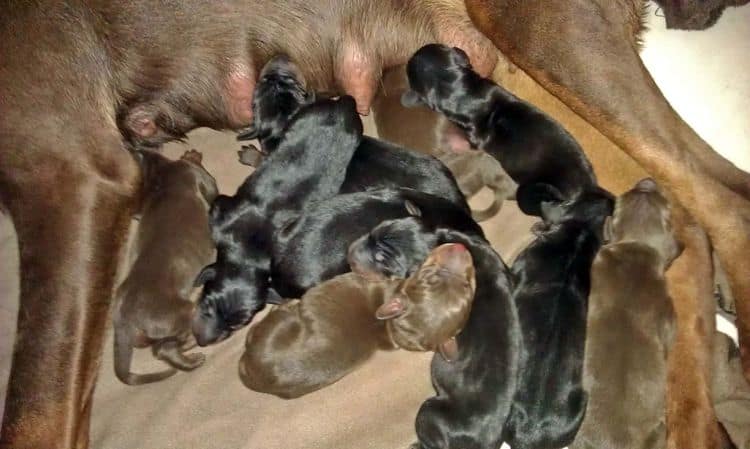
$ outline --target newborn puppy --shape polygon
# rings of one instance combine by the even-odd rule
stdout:
[[[474,222],[466,209],[459,207],[447,200],[409,189],[385,189],[339,195],[306,208],[299,217],[275,234],[273,239],[272,286],[283,297],[299,297],[308,289],[326,280],[349,271],[350,261],[358,270],[362,265],[358,260],[359,252],[355,249],[349,252],[349,262],[347,262],[347,251],[351,244],[383,221],[405,217],[409,231],[383,244],[380,251],[394,256],[389,259],[387,271],[388,276],[405,278],[421,263],[436,243],[429,231],[441,227],[456,229],[475,235],[483,235],[481,228]],[[396,254],[393,250],[393,245],[407,240],[416,245],[419,240],[419,250],[406,254]]]
[[[652,179],[646,178],[629,191],[618,198],[613,218],[607,223],[605,233],[609,241],[597,254],[592,267],[584,368],[584,385],[589,397],[585,419],[571,448],[657,449],[666,447],[665,396],[667,369],[667,355],[674,331],[674,313],[664,277],[665,271],[681,250],[671,231],[669,206]]]
[[[434,157],[416,153],[387,142],[370,137],[364,136],[350,160],[344,182],[340,190],[341,194],[384,188],[406,187],[445,198],[468,209],[465,199],[450,171]],[[272,153],[276,148],[289,120],[315,96],[305,93],[304,81],[295,65],[285,57],[276,57],[264,67],[253,101],[254,123],[248,130],[237,137],[240,141],[258,137],[262,148],[260,152],[252,146],[246,146],[239,152],[240,162],[257,167],[264,154]]]
[[[498,160],[502,166],[518,185],[543,183],[555,187],[567,200],[584,190],[596,188],[596,180],[591,166],[575,139],[558,123],[538,109],[473,71],[466,55],[462,50],[438,44],[430,44],[417,51],[409,61],[407,67],[410,89],[401,96],[404,106],[424,105],[442,114],[464,132],[471,146],[486,151]],[[540,210],[523,210],[527,214],[540,215]]]
[[[510,291],[511,283],[508,269],[489,243],[481,235],[470,235],[450,229],[422,230],[412,228],[408,218],[381,223],[366,238],[358,241],[350,254],[358,254],[356,265],[352,266],[353,270],[388,276],[390,261],[395,255],[422,252],[422,242],[432,239],[438,244],[449,243],[460,243],[468,249],[474,262],[476,281],[476,289],[469,319],[463,329],[456,337],[457,351],[452,363],[440,357],[433,357],[431,369],[432,381],[437,394],[422,404],[416,419],[416,432],[419,440],[412,448],[437,449],[452,448],[471,449],[498,448],[503,440],[503,427],[509,415],[516,386],[521,335],[515,307]],[[419,239],[413,238],[401,239],[405,235],[420,235]],[[389,252],[378,252],[387,245]]]
[[[157,153],[145,151],[139,153],[143,172],[144,190],[139,224],[133,249],[137,255],[128,275],[116,292],[113,311],[114,333],[114,363],[116,376],[125,384],[134,385],[158,381],[176,373],[175,369],[148,374],[135,374],[129,371],[134,347],[151,347],[156,357],[181,370],[193,370],[205,362],[202,354],[185,355],[183,351],[194,345],[190,324],[194,305],[189,299],[195,277],[202,267],[211,261],[214,250],[208,223],[208,204],[218,195],[215,180],[200,166],[201,154],[193,150],[185,153],[180,160],[172,161]]]
[[[262,157],[276,150],[282,137],[284,130],[291,119],[303,106],[312,103],[315,99],[313,94],[307,92],[305,79],[295,64],[286,55],[278,55],[271,59],[262,69],[254,94],[252,103],[253,121],[249,127],[241,131],[236,138],[240,141],[258,139],[261,149],[251,145],[246,146],[239,153],[241,163],[256,167],[260,164]]]
[[[232,332],[249,323],[252,318],[268,301],[271,257],[271,238],[275,231],[299,212],[305,204],[331,197],[341,188],[349,161],[362,136],[363,129],[352,97],[345,96],[338,100],[321,100],[304,107],[295,115],[285,130],[278,147],[240,187],[234,197],[220,195],[212,204],[210,215],[212,235],[217,248],[217,261],[203,270],[195,283],[205,285],[193,321],[193,331],[200,346],[226,339]]]
[[[240,377],[245,386],[255,391],[273,394],[285,398],[295,398],[320,389],[335,382],[351,372],[371,357],[376,350],[404,349],[414,351],[438,351],[448,359],[456,355],[455,336],[464,325],[468,317],[475,290],[474,269],[470,255],[462,245],[448,244],[436,248],[413,275],[404,280],[396,279],[372,282],[353,273],[340,275],[308,291],[301,300],[295,300],[276,307],[260,322],[252,327],[247,337],[246,348],[239,365]]]
[[[550,195],[539,207],[545,221],[536,231],[537,238],[519,254],[511,268],[514,281],[513,300],[517,307],[522,337],[519,365],[518,387],[514,396],[511,414],[506,424],[506,442],[515,449],[555,449],[564,447],[571,443],[584,417],[586,409],[586,394],[582,385],[582,374],[586,325],[587,303],[590,285],[590,273],[592,262],[601,244],[604,221],[611,214],[614,203],[612,196],[604,190],[582,192],[572,199],[567,200],[553,187],[545,185],[519,187],[517,198],[519,204]],[[542,191],[529,195],[531,189]]]
[[[389,141],[437,158],[448,168],[455,178],[460,190],[468,200],[485,187],[493,191],[494,199],[490,205],[482,210],[472,210],[472,216],[477,221],[487,220],[498,213],[506,199],[514,199],[516,189],[516,185],[497,160],[482,150],[472,151],[461,131],[442,116],[426,108],[417,108],[407,109],[401,104],[400,97],[409,88],[404,65],[384,73],[381,88],[373,103],[374,119],[378,129],[379,138]]]
[[[444,163],[454,176],[461,191],[467,199],[477,194],[482,188],[486,187],[493,191],[494,197],[492,203],[483,210],[472,210],[472,217],[479,222],[487,220],[499,213],[504,201],[508,199],[515,199],[517,185],[496,159],[483,150],[471,150],[467,148],[457,148],[447,141],[434,150],[434,154],[440,161]],[[447,123],[445,128],[454,126]],[[446,131],[447,133],[451,133],[450,129]]]

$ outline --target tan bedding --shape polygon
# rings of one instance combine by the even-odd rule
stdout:
[[[103,362],[95,397],[91,430],[92,448],[100,449],[268,449],[405,448],[414,441],[413,420],[421,403],[432,394],[429,376],[430,354],[401,351],[379,354],[359,370],[330,387],[295,400],[284,400],[250,391],[242,386],[237,375],[237,362],[243,349],[245,330],[226,342],[204,351],[208,357],[204,366],[191,373],[180,373],[169,379],[155,384],[133,387],[120,383],[113,374],[111,331],[107,337]],[[10,222],[4,216],[0,221],[0,346],[0,370],[3,400],[11,353],[17,306],[17,247]],[[189,144],[170,144],[166,150],[169,157],[177,157],[187,148],[193,147],[203,152],[205,166],[217,179],[222,192],[232,194],[250,170],[237,162],[236,150],[240,148],[232,134],[223,134],[207,130],[198,130],[191,134]],[[488,236],[506,260],[531,239],[528,232],[533,220],[521,214],[510,200],[499,215],[483,225]],[[139,372],[162,369],[163,365],[152,358],[148,350],[140,350],[134,359],[133,370]],[[475,206],[484,206],[483,199],[480,194]]]

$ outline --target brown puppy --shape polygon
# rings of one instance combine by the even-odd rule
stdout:
[[[489,220],[500,211],[504,200],[514,198],[517,185],[505,171],[500,163],[486,152],[469,148],[468,142],[453,125],[440,115],[426,108],[417,108],[413,111],[402,106],[400,100],[401,96],[408,88],[404,66],[400,66],[385,73],[382,80],[382,89],[373,102],[374,120],[381,138],[436,157],[451,171],[461,191],[468,200],[485,187],[493,191],[494,199],[488,207],[482,210],[472,210],[472,217],[477,221]]]
[[[183,351],[195,345],[190,328],[194,304],[189,299],[195,278],[202,268],[211,262],[214,250],[208,223],[208,206],[218,193],[214,178],[199,165],[203,156],[198,152],[190,149],[178,160],[172,161],[157,153],[146,151],[140,152],[144,176],[144,195],[140,221],[133,250],[137,255],[127,277],[117,290],[114,306],[114,359],[116,376],[124,383],[134,385],[158,381],[176,373],[175,368],[149,374],[134,374],[130,370],[133,347],[151,347],[155,356],[180,370],[192,370],[203,364],[205,357],[200,353],[185,355]]]
[[[592,266],[584,365],[584,387],[589,394],[586,416],[571,448],[645,449],[666,447],[665,399],[667,368],[667,353],[673,339],[675,318],[664,275],[667,268],[681,250],[671,231],[669,203],[659,192],[654,181],[647,177],[618,199],[613,217],[605,226],[605,235],[610,242],[601,248]]]
[[[448,361],[454,357],[457,350],[454,337],[463,327],[468,317],[475,290],[474,266],[469,252],[461,244],[445,244],[434,249],[419,269],[408,279],[370,281],[354,273],[340,275],[308,291],[301,300],[294,300],[274,308],[266,317],[249,331],[245,349],[239,367],[241,381],[250,389],[287,398],[294,398],[318,390],[339,380],[370,358],[377,349],[390,350],[400,348],[413,351],[439,351]]]

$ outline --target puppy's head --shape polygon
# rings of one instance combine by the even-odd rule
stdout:
[[[203,290],[194,311],[192,323],[192,330],[198,345],[205,346],[219,342],[229,337],[236,331],[250,323],[255,314],[262,308],[265,302],[259,298],[261,292],[268,290],[260,288],[253,282],[249,282],[246,275],[240,276],[239,270],[225,269],[218,269],[215,263],[204,268],[198,276],[195,282],[195,286],[203,285]]]
[[[584,224],[588,226],[601,236],[603,224],[606,218],[611,215],[614,207],[614,196],[607,191],[598,187],[583,191],[571,198],[566,198],[552,185],[542,183],[521,185],[518,189],[516,195],[519,207],[525,214],[542,217],[543,221],[535,227],[535,232],[544,232],[552,226],[565,222]]]
[[[409,60],[407,66],[407,72],[410,88],[405,91],[401,100],[404,107],[412,107],[423,105],[435,110],[443,110],[445,103],[450,101],[453,92],[462,90],[463,81],[468,73],[473,73],[468,57],[464,51],[456,47],[450,47],[440,44],[429,44],[418,50]]]
[[[348,253],[348,262],[353,272],[371,280],[398,278],[406,278],[427,256],[436,243],[436,239],[434,231],[428,228],[421,219],[421,212],[412,202],[406,201],[405,206],[411,217],[384,221],[373,229],[370,233],[361,237],[350,245]]]
[[[455,338],[468,320],[476,286],[474,265],[470,253],[463,245],[451,243],[439,246],[433,250],[415,273],[403,281],[395,293],[384,302],[376,311],[376,317],[381,320],[387,320],[387,329],[392,340],[398,347],[413,351],[437,351],[448,361],[454,360],[458,349]]]
[[[658,186],[652,178],[645,178],[637,183],[631,190],[620,196],[617,200],[613,216],[605,225],[605,238],[612,243],[622,241],[635,241],[643,243],[657,250],[661,257],[665,268],[678,256],[682,248],[673,235],[670,217],[670,209],[668,201],[660,192]]]
[[[253,110],[253,123],[238,135],[237,140],[245,140],[260,139],[265,151],[273,151],[277,144],[284,129],[295,114],[304,106],[314,101],[314,94],[306,90],[306,82],[301,72],[295,64],[285,55],[278,55],[270,60],[263,68],[260,74],[258,82],[255,87],[252,106]]]

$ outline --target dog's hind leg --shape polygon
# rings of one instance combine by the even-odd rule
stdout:
[[[205,355],[201,353],[188,354],[184,354],[180,342],[175,339],[165,339],[154,344],[153,351],[155,357],[166,362],[173,367],[183,371],[191,371],[201,366],[205,361]]]

